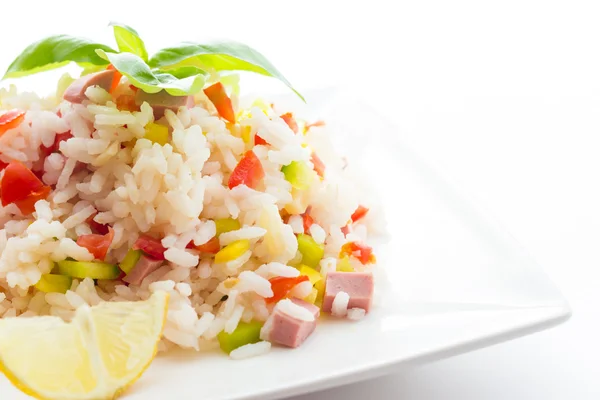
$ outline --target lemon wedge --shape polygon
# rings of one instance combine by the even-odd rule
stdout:
[[[68,323],[57,317],[8,318],[0,320],[0,369],[14,385],[27,394],[39,399],[54,400],[89,400],[115,399],[141,376],[156,355],[158,341],[161,337],[166,317],[168,302],[168,293],[156,292],[147,301],[131,302],[105,302],[93,307],[82,306],[78,309],[72,322]]]

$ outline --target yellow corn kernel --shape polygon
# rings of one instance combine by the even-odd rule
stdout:
[[[250,249],[250,244],[249,240],[240,240],[233,242],[221,249],[215,256],[215,263],[225,263],[234,260],[238,258]]]
[[[161,146],[167,144],[169,141],[169,134],[168,127],[166,126],[154,123],[150,123],[146,125],[144,138],[156,143],[160,144]]]
[[[223,282],[225,288],[230,289],[234,287],[239,281],[239,279],[237,278],[228,278]]]
[[[314,288],[313,288],[310,294],[303,299],[305,301],[314,304],[317,299],[318,295],[318,290]]]
[[[341,272],[354,272],[354,268],[351,266],[350,261],[348,256],[345,256],[339,260],[338,261],[336,267],[336,271]]]
[[[306,265],[301,265],[299,268],[300,274],[308,277],[310,282],[314,285],[314,284],[323,279],[323,278],[319,272],[318,272],[314,269]]]
[[[216,227],[216,235],[217,237],[224,233],[240,229],[240,224],[238,220],[231,218],[226,218],[224,219],[218,219],[214,220]]]

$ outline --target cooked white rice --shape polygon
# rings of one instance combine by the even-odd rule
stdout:
[[[176,346],[200,350],[214,348],[219,331],[233,332],[241,321],[267,321],[274,308],[264,300],[274,295],[269,279],[276,277],[297,277],[302,256],[298,251],[296,234],[305,233],[302,216],[309,205],[314,223],[308,232],[318,244],[325,244],[325,257],[319,262],[322,276],[335,270],[341,248],[349,240],[340,232],[363,199],[328,142],[326,127],[317,127],[296,135],[272,108],[252,108],[241,112],[238,124],[229,127],[199,95],[194,108],[180,108],[177,112],[167,111],[160,123],[169,125],[171,141],[162,146],[144,138],[146,126],[154,121],[153,110],[147,103],[135,112],[118,110],[111,94],[96,86],[85,91],[90,101],[75,105],[52,97],[42,99],[30,93],[19,93],[13,88],[0,90],[0,111],[16,107],[27,110],[24,123],[0,136],[0,161],[20,160],[29,168],[39,169],[43,182],[54,187],[49,197],[36,203],[36,212],[25,217],[13,203],[0,208],[0,317],[55,315],[69,321],[78,307],[109,301],[133,301],[147,299],[154,291],[163,290],[171,294],[163,342],[159,347],[163,351]],[[98,223],[110,225],[114,230],[114,238],[105,261],[118,264],[142,233],[159,238],[166,249],[164,265],[144,278],[140,285],[126,285],[120,281],[75,280],[67,293],[43,293],[34,287],[42,275],[52,271],[56,262],[69,258],[91,262],[95,256],[75,242],[79,236],[92,233],[91,217]],[[271,145],[253,148],[265,171],[264,186],[257,190],[241,185],[229,190],[227,186],[228,177],[244,153],[254,146],[243,132],[259,135]],[[187,247],[190,242],[199,247],[215,236],[215,219],[232,218],[240,222],[241,228],[219,235],[220,246],[225,246],[240,240],[248,240],[251,248],[233,260],[218,265],[212,255]],[[307,191],[294,190],[281,171],[281,167],[295,160],[310,163],[311,151],[315,151],[327,166],[325,180],[316,175]],[[275,305],[283,312],[304,321],[315,320],[310,312],[287,299]],[[231,353],[231,358],[238,359],[268,352],[271,343],[262,342],[241,347]],[[60,150],[42,159],[39,148],[53,145],[56,135],[71,131],[72,137],[59,145]],[[343,316],[347,313],[348,295],[340,291],[334,300],[333,315]],[[365,242],[369,220],[354,223],[352,236]],[[313,287],[309,281],[295,286],[290,295],[303,298],[310,295]],[[361,319],[365,310],[353,309],[348,312],[349,319]]]

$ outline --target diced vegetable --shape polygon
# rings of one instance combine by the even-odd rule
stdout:
[[[317,290],[317,296],[314,304],[321,306],[324,296],[326,279],[323,279],[319,281],[314,285],[315,290],[316,288]]]
[[[351,218],[352,222],[356,222],[362,218],[368,213],[369,209],[361,205],[359,205],[355,212],[352,214]]]
[[[303,299],[305,301],[309,303],[314,304],[317,299],[318,295],[318,290],[315,288],[314,287],[311,291],[311,293]]]
[[[313,286],[318,281],[323,279],[322,275],[314,269],[310,267],[305,265],[301,265],[299,269],[301,275],[306,276],[307,276]]]
[[[299,161],[294,161],[288,165],[282,167],[281,171],[282,171],[284,175],[286,180],[295,188],[301,190],[305,190],[309,187],[312,182],[314,177],[314,173],[305,162]]]
[[[201,252],[207,253],[214,254],[218,253],[221,249],[220,244],[218,237],[215,236],[206,243],[199,246],[197,246],[193,245],[193,240],[192,243],[191,241],[192,247]]]
[[[300,234],[297,236],[298,246],[298,250],[302,255],[302,263],[310,267],[315,268],[319,267],[319,261],[323,258],[324,254],[324,246],[315,242],[311,236],[304,234]]]
[[[263,325],[261,322],[256,321],[252,321],[248,323],[240,322],[235,330],[229,334],[223,331],[219,333],[217,337],[221,348],[224,352],[228,354],[232,351],[244,345],[256,343],[260,341],[260,332]]]
[[[140,107],[137,104],[134,95],[125,94],[116,98],[116,104],[117,108],[121,111],[128,111],[130,112],[139,111]]]
[[[348,256],[344,256],[338,260],[336,267],[336,271],[341,272],[354,272],[354,268],[351,266],[350,261]]]
[[[262,165],[260,161],[254,152],[250,150],[251,151],[246,152],[231,174],[228,183],[228,187],[232,189],[240,184],[244,184],[251,188],[256,188],[265,175]]]
[[[238,258],[250,249],[250,244],[249,240],[239,240],[229,244],[219,251],[215,256],[215,263],[225,263],[234,260]]]
[[[298,133],[299,129],[296,121],[291,112],[289,112],[280,116],[289,127],[294,133]]]
[[[72,282],[72,278],[69,276],[54,274],[43,274],[38,282],[34,286],[39,290],[46,293],[56,292],[61,293],[65,293],[71,288]]]
[[[204,92],[216,108],[220,116],[231,123],[235,123],[235,112],[234,112],[231,100],[228,96],[222,83],[218,82],[209,87],[204,89]]]
[[[355,257],[364,265],[371,263],[375,263],[376,260],[371,247],[367,245],[357,242],[350,242],[343,245],[340,252],[340,258],[351,255]]]
[[[314,151],[311,155],[311,161],[313,164],[313,168],[315,172],[319,175],[319,177],[323,178],[325,173],[325,165],[322,161],[317,155]]]
[[[106,235],[94,234],[83,235],[77,238],[77,243],[78,245],[85,248],[94,255],[95,259],[100,260],[104,260],[111,244],[114,238],[114,230],[110,227],[108,227],[108,232]]]
[[[132,247],[133,250],[141,250],[152,258],[159,260],[165,260],[164,253],[166,249],[162,244],[160,240],[149,236],[144,235],[139,237]]]
[[[7,111],[0,115],[0,136],[9,130],[15,128],[20,125],[23,121],[25,117],[25,111],[17,109],[12,109]]]
[[[16,204],[23,214],[27,215],[32,213],[35,210],[34,205],[38,200],[47,198],[51,190],[49,186],[45,186],[39,178],[30,170],[20,162],[16,161],[12,161],[6,168],[0,185],[2,205],[5,206],[12,203]]]
[[[106,235],[109,231],[109,227],[108,225],[99,223],[94,220],[95,214],[88,218],[86,222],[87,222],[93,232],[102,235]]]
[[[117,87],[123,75],[118,71],[117,71],[111,63],[107,68],[109,70],[115,70],[115,72],[109,91],[109,93],[113,93]]]
[[[224,219],[217,219],[214,221],[216,226],[216,235],[217,237],[224,233],[240,229],[240,224],[238,220],[231,218],[226,218]]]
[[[155,143],[157,143],[163,146],[169,142],[169,131],[167,126],[155,123],[150,123],[146,125],[144,138],[145,138]]]
[[[313,218],[309,215],[309,210],[306,211],[306,212],[302,214],[303,224],[304,233],[308,234],[310,231],[310,227],[312,226],[314,222]]]
[[[301,275],[297,277],[275,277],[269,280],[274,295],[269,298],[264,299],[268,304],[277,302],[287,296],[288,293],[298,284],[302,282],[309,281],[308,277],[304,275]]]
[[[63,133],[57,134],[55,135],[55,139],[52,145],[48,147],[41,145],[41,157],[45,159],[47,156],[60,150],[60,143],[69,139],[72,137],[71,130]]]
[[[141,250],[133,250],[133,249],[128,251],[128,252],[119,265],[120,269],[126,274],[128,274],[131,272],[138,262],[143,253]]]
[[[325,124],[325,122],[320,120],[313,123],[309,123],[305,125],[304,129],[304,133],[306,133],[310,128],[315,127],[324,126]]]
[[[88,262],[65,260],[57,262],[59,274],[82,279],[87,278],[105,280],[111,280],[116,279],[121,275],[121,271],[117,265],[101,262]]]
[[[268,145],[269,143],[260,136],[257,133],[254,138],[255,145]]]

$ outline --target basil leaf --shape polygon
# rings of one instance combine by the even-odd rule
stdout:
[[[293,88],[290,82],[259,52],[244,44],[230,41],[226,41],[203,44],[185,42],[175,47],[166,48],[159,51],[150,58],[149,63],[151,67],[167,68],[172,66],[193,65],[203,69],[213,69],[217,71],[248,71],[279,79],[299,96],[303,100],[303,96]]]
[[[205,81],[205,72],[196,67],[182,67],[167,71],[153,70],[137,55],[130,53],[107,53],[98,49],[98,54],[103,58],[107,60],[122,74],[127,77],[130,83],[148,93],[156,93],[164,89],[168,93],[175,96],[183,96],[197,93],[203,88]]]
[[[94,42],[87,39],[79,38],[67,35],[56,35],[41,40],[30,45],[12,62],[2,79],[22,77],[36,73],[61,67],[73,62],[83,65],[107,65],[108,63],[96,54],[95,49],[101,49],[111,53],[115,51],[108,46]]]
[[[112,22],[108,25],[113,27],[114,35],[116,41],[120,52],[128,52],[140,56],[144,61],[148,61],[148,54],[146,50],[145,45],[136,30],[127,25],[116,22]]]

